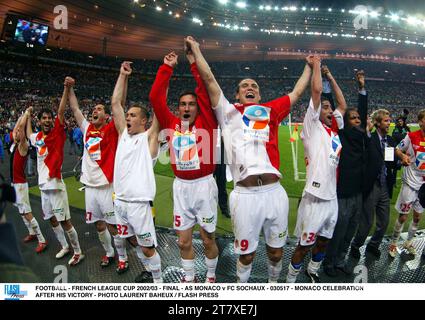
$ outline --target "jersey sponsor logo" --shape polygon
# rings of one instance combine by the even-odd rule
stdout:
[[[246,139],[253,139],[265,142],[269,142],[270,127],[269,129],[270,115],[270,108],[256,105],[245,108],[242,120],[245,126],[244,130],[244,134]]]
[[[415,160],[416,167],[420,170],[425,170],[425,152],[418,152],[416,156],[416,162]]]
[[[320,188],[320,186],[321,184],[317,182],[313,182],[312,185],[312,186],[316,188]]]
[[[89,156],[93,161],[97,161],[101,160],[101,153],[100,144],[102,140],[102,138],[98,137],[90,137],[87,141],[85,145],[86,150],[87,150]]]
[[[245,109],[243,117],[243,120],[246,126],[253,129],[260,130],[266,128],[268,124],[270,119],[269,114],[265,107],[257,106],[250,106]]]
[[[47,155],[47,146],[46,146],[43,138],[39,140],[37,140],[35,144],[37,148],[37,152],[40,157]]]
[[[340,155],[342,149],[342,145],[340,140],[339,135],[338,135],[333,132],[331,132],[331,153],[329,157],[330,161],[330,164],[333,166],[338,166]]]
[[[188,170],[196,170],[200,168],[200,163],[198,155],[198,150],[196,142],[196,137],[194,133],[182,134],[176,131],[173,138],[172,145],[174,150],[177,170],[185,171]]]

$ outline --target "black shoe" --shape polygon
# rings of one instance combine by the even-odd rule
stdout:
[[[134,281],[137,283],[151,283],[153,282],[153,278],[151,273],[147,271],[142,271],[141,274],[140,274],[136,277]]]
[[[317,273],[311,273],[307,270],[306,269],[305,273],[309,279],[311,283],[321,283],[320,279]]]
[[[359,249],[352,246],[351,247],[350,254],[353,258],[358,259],[360,259],[360,255],[361,257]]]
[[[373,247],[375,246],[367,245],[366,248],[366,252],[372,254],[376,259],[380,259],[381,253],[379,249],[380,248]]]
[[[325,265],[324,267],[324,271],[327,276],[331,277],[335,277],[339,274],[338,273],[336,269],[333,265]]]

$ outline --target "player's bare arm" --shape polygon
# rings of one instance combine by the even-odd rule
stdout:
[[[319,56],[314,56],[311,60],[312,65],[313,73],[311,81],[311,95],[314,107],[316,111],[317,111],[321,103],[322,84],[321,67],[321,60]]]
[[[158,156],[159,148],[159,134],[161,129],[160,126],[159,122],[154,113],[152,124],[148,131],[148,139],[150,152],[153,159],[157,157]]]
[[[397,157],[400,159],[402,165],[405,166],[409,166],[411,164],[410,157],[408,154],[403,153],[400,149],[396,148],[395,152]]]
[[[125,94],[127,90],[127,85],[128,77],[132,74],[131,62],[126,61],[122,63],[120,70],[120,74],[117,81],[113,94],[111,101],[112,106],[112,110],[115,126],[120,136],[126,127],[126,123],[124,110],[123,99],[125,102]]]
[[[333,76],[329,69],[325,64],[323,67],[322,65],[322,72],[323,76],[327,78],[332,87],[332,89],[335,95],[336,103],[337,104],[336,109],[340,112],[343,117],[347,108],[347,104],[344,96],[337,82]]]
[[[199,44],[193,37],[190,36],[186,38],[185,37],[186,55],[193,54],[201,77],[204,82],[208,92],[211,102],[213,108],[217,106],[220,98],[221,92],[222,91],[215,78],[211,70],[200,49]]]
[[[306,64],[303,72],[301,76],[298,80],[292,92],[288,94],[288,95],[290,99],[291,107],[298,102],[298,101],[301,97],[308,86],[311,78],[312,72],[312,67],[309,63],[309,62],[313,56],[310,56],[306,58]]]
[[[80,109],[79,106],[77,97],[76,97],[74,89],[75,81],[73,78],[67,77],[65,81],[66,82],[68,82],[70,88],[69,95],[69,99],[70,107],[72,111],[78,125],[80,128],[85,118]]]
[[[65,112],[66,106],[68,102],[69,94],[71,86],[74,84],[74,80],[70,77],[66,77],[64,83],[64,89],[58,110],[58,118],[61,125],[65,124],[64,123],[65,117]]]
[[[27,120],[26,121],[27,114],[23,114],[18,120],[13,131],[13,135],[15,139],[15,136],[18,142],[19,140],[18,146],[18,150],[21,156],[25,156],[27,154],[29,146],[28,141],[26,138],[25,128]]]
[[[26,120],[26,135],[29,140],[30,138],[30,137],[33,133],[31,119],[32,117],[33,107],[30,107],[25,111],[24,116]]]

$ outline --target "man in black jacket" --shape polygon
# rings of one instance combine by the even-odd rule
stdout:
[[[370,253],[379,260],[381,254],[379,247],[387,229],[389,223],[390,207],[390,201],[393,189],[395,183],[394,168],[396,164],[395,153],[395,143],[391,136],[388,135],[391,119],[388,111],[383,109],[375,111],[372,115],[372,121],[376,129],[371,135],[370,142],[367,151],[363,188],[363,211],[360,218],[359,228],[355,237],[351,245],[351,255],[356,259],[360,258],[359,248],[363,245],[373,224],[374,216],[376,213],[376,228],[374,233],[366,248],[366,252]]]
[[[338,275],[338,269],[347,274],[352,272],[350,267],[345,261],[345,257],[347,253],[352,239],[357,229],[362,209],[362,190],[364,171],[364,164],[366,156],[365,152],[369,142],[369,138],[366,131],[367,115],[367,94],[365,88],[365,76],[363,71],[356,72],[356,78],[359,89],[358,108],[348,108],[344,116],[344,128],[339,130],[339,134],[342,144],[342,148],[339,166],[339,177],[337,185],[338,207],[338,218],[332,239],[328,246],[324,263],[324,270],[327,275],[333,277]],[[338,90],[334,90],[338,98]]]

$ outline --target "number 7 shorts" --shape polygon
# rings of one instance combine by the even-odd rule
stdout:
[[[139,245],[143,247],[157,247],[157,241],[155,229],[153,220],[152,211],[149,201],[139,202],[127,202],[117,199],[115,201],[115,213],[117,224],[118,233],[121,238],[127,238],[135,236]]]
[[[268,185],[255,187],[242,187],[236,186],[230,196],[229,201],[235,238],[234,249],[236,254],[243,255],[255,252],[258,246],[260,234],[263,230],[265,241],[270,248],[282,248],[285,244],[287,236],[288,221],[289,201],[286,192],[279,182]]]

